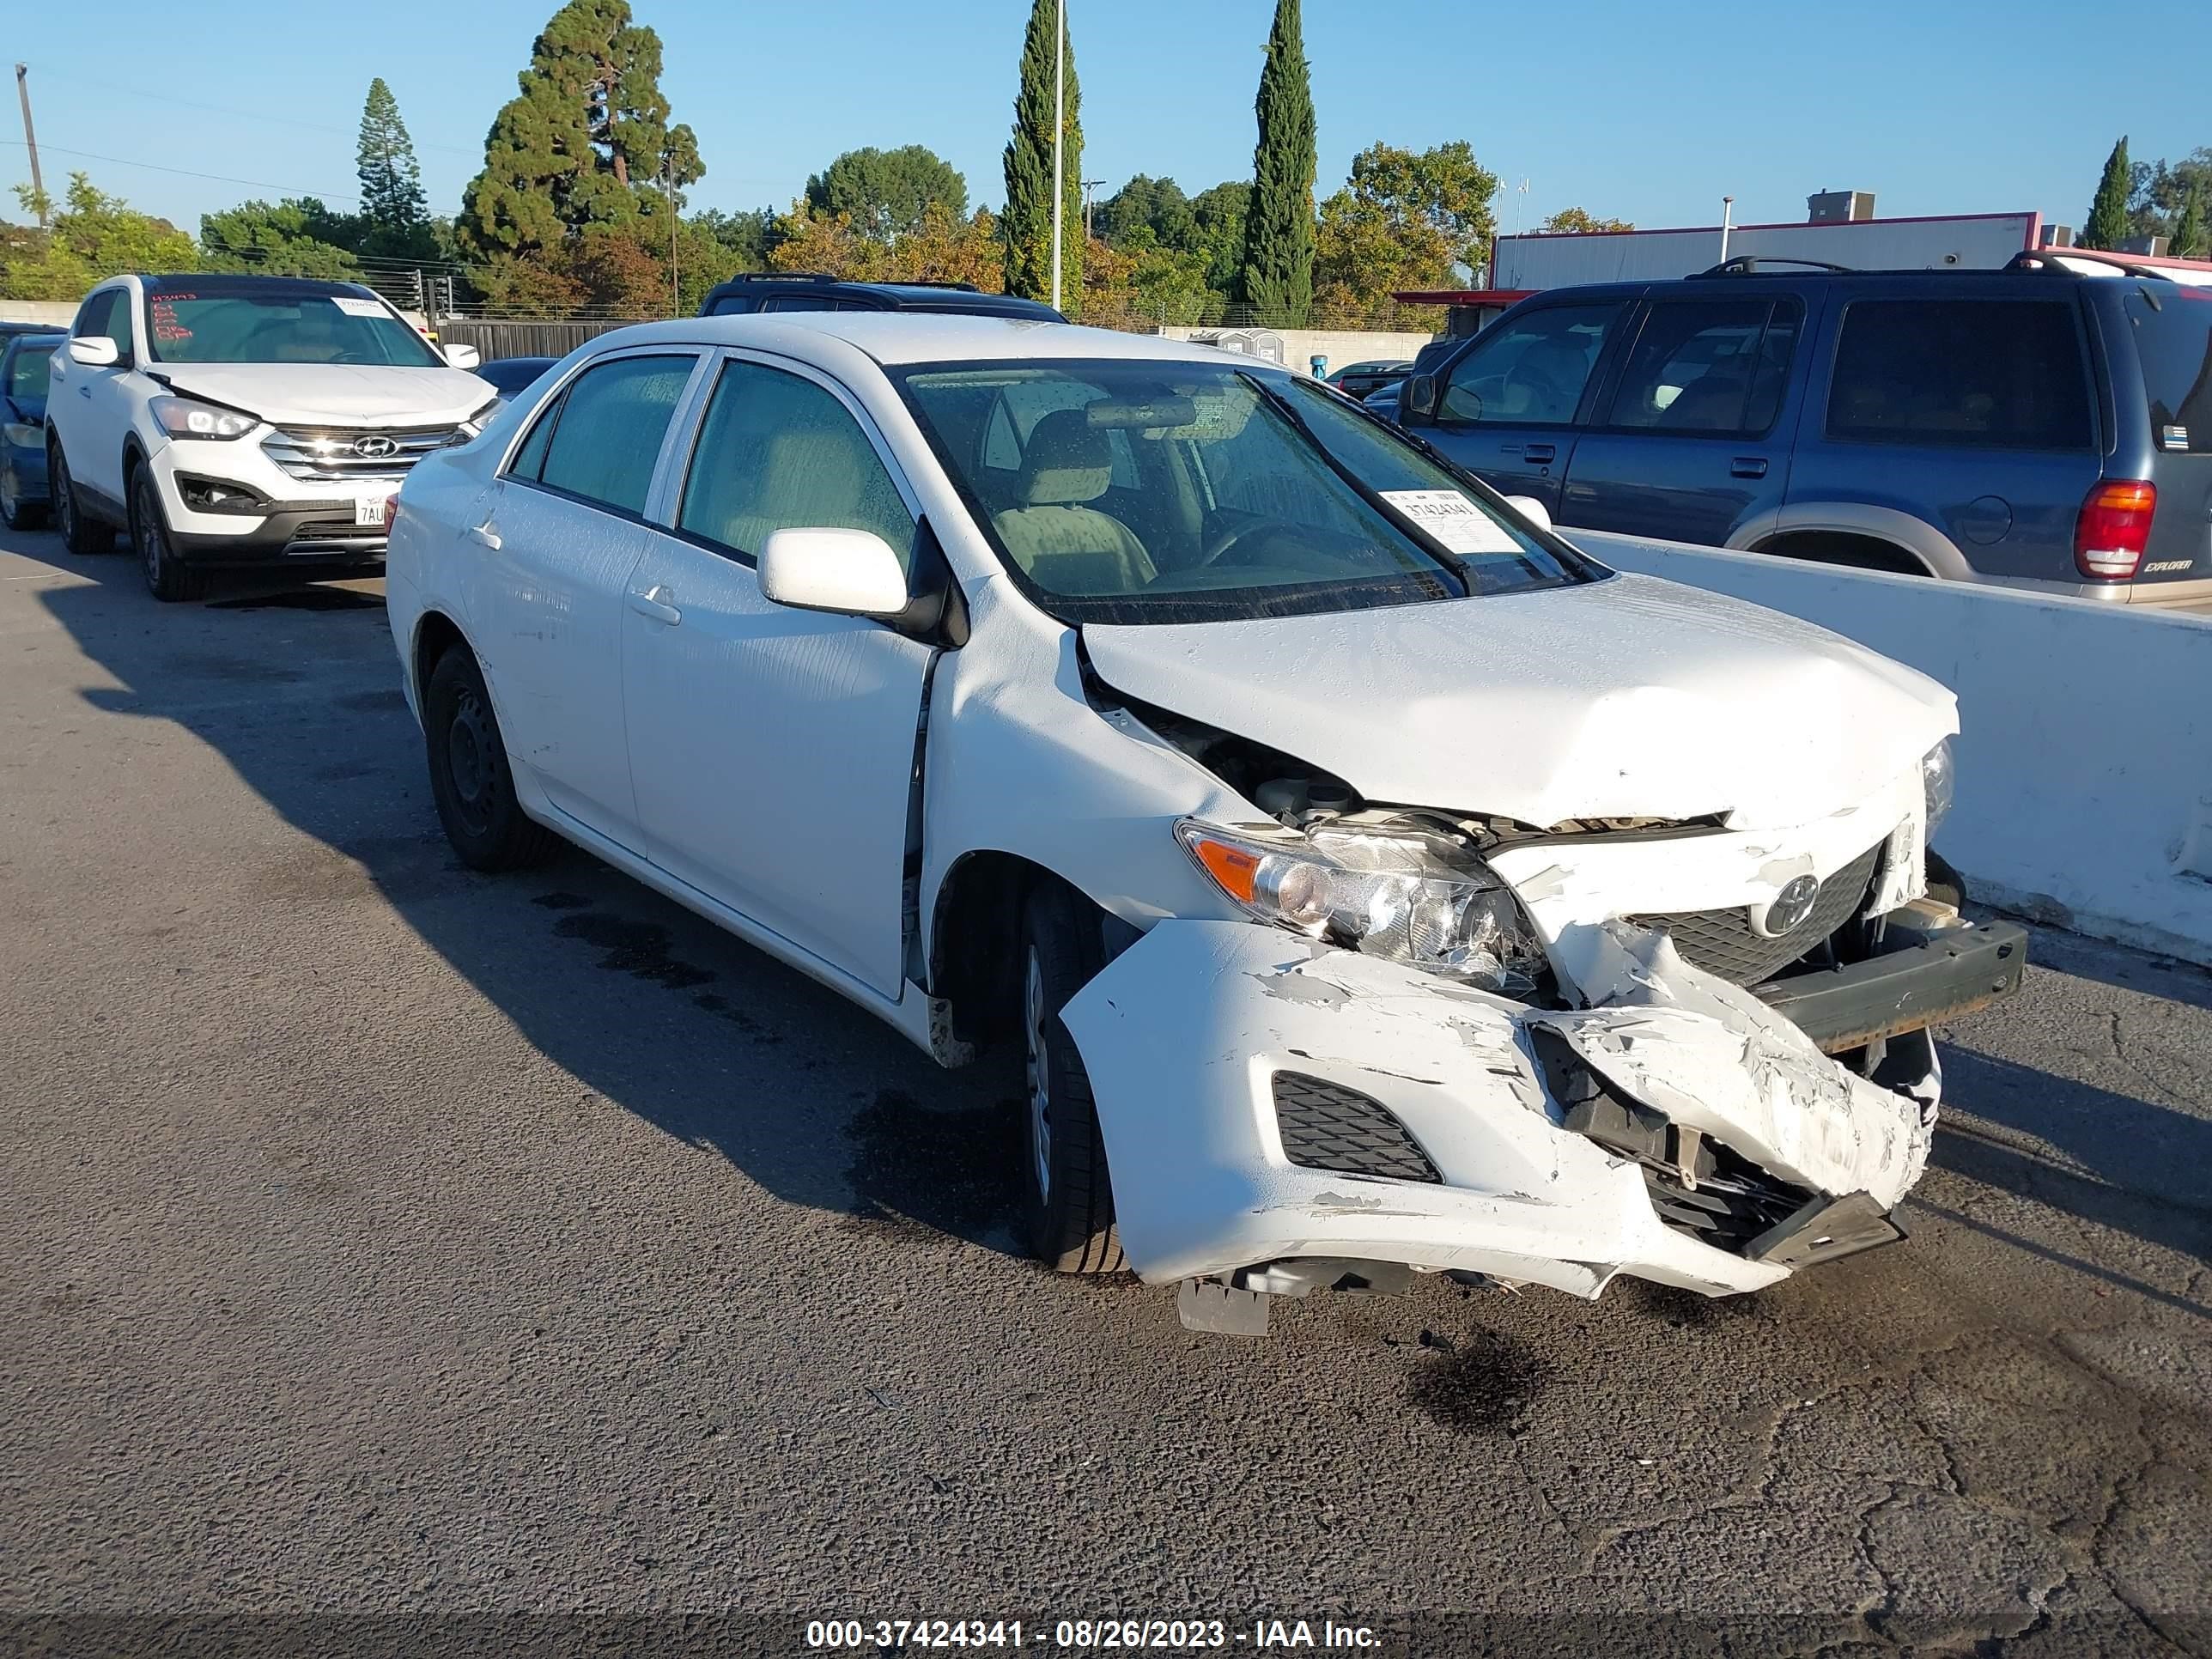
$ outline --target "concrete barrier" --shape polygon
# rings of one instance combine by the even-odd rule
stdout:
[[[1608,564],[1741,598],[1818,623],[1927,673],[1958,694],[1961,724],[1957,802],[1935,844],[1966,877],[1974,897],[2032,919],[2212,966],[2212,622],[2198,618],[1570,529],[1567,537]]]

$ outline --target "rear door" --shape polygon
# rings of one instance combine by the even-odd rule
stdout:
[[[2148,415],[2150,445],[2148,476],[2159,492],[2136,587],[2148,599],[2158,583],[2212,579],[2212,289],[2161,283],[2130,283],[2124,307],[2140,368]]]
[[[1654,300],[1646,307],[1605,404],[1575,444],[1559,518],[1564,525],[1724,546],[1741,527],[1750,532],[1778,518],[1790,470],[1790,442],[1797,408],[1792,389],[1803,377],[1792,370],[1803,355],[1803,303],[1762,283],[1750,292]]]
[[[1556,518],[1562,508],[1561,485],[1577,448],[1577,421],[1593,404],[1604,368],[1636,296],[1632,295],[1578,301],[1570,301],[1517,309],[1481,334],[1446,370],[1433,422],[1422,434],[1439,449],[1504,494],[1534,496]]]
[[[2100,439],[2080,295],[2005,275],[1948,274],[1838,292],[1821,325],[1814,358],[1829,369],[1800,426],[1784,511],[1784,527],[1820,521],[1822,507],[1838,503],[1887,509],[1932,526],[1956,552],[1936,549],[1954,567],[1936,573],[2076,584],[2073,538],[2082,503],[2101,477]]]

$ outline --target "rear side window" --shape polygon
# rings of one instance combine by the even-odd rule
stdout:
[[[2161,285],[2155,306],[2141,287],[2131,290],[2127,298],[2127,313],[2148,392],[2153,440],[2162,451],[2212,454],[2212,289]]]
[[[915,524],[878,454],[854,416],[837,398],[811,380],[739,360],[725,365],[697,440],[677,520],[678,529],[747,559],[755,558],[769,533],[784,528],[850,528],[878,534],[907,563],[914,538]]]
[[[689,356],[650,356],[615,359],[586,370],[570,385],[557,408],[541,419],[519,452],[510,476],[535,477],[549,488],[633,515],[641,515],[668,423],[696,360]]]
[[[1547,307],[1494,324],[1454,367],[1438,404],[1437,418],[1440,424],[1564,425],[1571,422],[1608,335],[1625,309],[1625,301],[1601,304]]]
[[[2018,449],[2084,450],[2094,443],[2092,410],[2075,309],[2064,301],[1900,300],[1855,301],[1846,311],[1837,350],[1826,419],[1829,437],[1864,441]]]
[[[1731,300],[1657,304],[1649,312],[1613,398],[1607,422],[1613,427],[1668,433],[1745,435],[1765,432],[1778,413],[1798,330],[1800,307],[1795,301]]]

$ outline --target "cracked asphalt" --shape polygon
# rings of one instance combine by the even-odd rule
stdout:
[[[1509,1621],[1514,1650],[1699,1650],[1745,1627],[1735,1651],[2147,1653],[2212,1650],[2212,976],[2046,932],[2024,994],[1948,1032],[1948,1109],[1905,1243],[1723,1304],[1624,1284],[1592,1305],[1546,1292],[1322,1298],[1282,1308],[1264,1344],[1185,1334],[1164,1291],[1054,1279],[1012,1255],[1016,1078],[1001,1065],[947,1075],[823,992],[578,854],[503,880],[462,872],[441,843],[374,580],[158,607],[124,555],[71,561],[50,535],[0,541],[0,1640],[88,1614],[425,1614],[418,1632],[466,1614],[726,1613],[777,1647],[811,1617],[1352,1619],[1449,1612]],[[1395,1626],[1416,1650],[1468,1651],[1472,1626]]]

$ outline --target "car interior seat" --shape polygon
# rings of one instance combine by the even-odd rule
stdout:
[[[1060,410],[1038,422],[1024,450],[1017,487],[1021,505],[994,514],[994,523],[1012,557],[1025,573],[1048,591],[1072,595],[1130,593],[1140,589],[1158,574],[1154,563],[1140,539],[1121,521],[1088,505],[1105,493],[1111,481],[1113,456],[1107,433],[1089,426],[1084,410]]]

